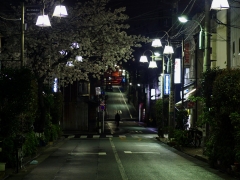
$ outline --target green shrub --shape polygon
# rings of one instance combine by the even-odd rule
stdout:
[[[23,145],[23,152],[24,156],[30,156],[36,154],[37,147],[39,143],[34,131],[32,131],[28,132],[25,136],[25,141]]]
[[[210,126],[210,130],[208,134],[208,139],[206,145],[206,154],[209,158],[211,165],[212,165],[217,161],[221,161],[222,166],[226,168],[233,164],[237,159],[239,162],[239,146],[240,134],[239,129],[240,119],[238,114],[240,114],[240,92],[240,69],[228,69],[222,70],[214,69],[208,71],[204,74],[204,78],[202,82],[202,93],[204,101],[204,112],[202,116],[205,123],[206,123]]]
[[[187,138],[187,131],[185,130],[179,129],[175,129],[173,132],[173,137],[176,144],[179,145],[184,146]]]
[[[63,97],[61,93],[59,92],[55,93],[53,95],[53,106],[51,106],[50,113],[51,113],[52,121],[53,124],[59,124],[59,121],[60,123],[62,117],[63,101]]]
[[[14,165],[16,161],[16,151],[17,147],[15,142],[16,138],[22,135],[27,134],[32,130],[33,124],[35,120],[37,112],[38,101],[37,90],[37,84],[32,74],[31,70],[24,68],[20,69],[5,69],[1,70],[0,75],[0,138],[3,139],[3,149],[1,155],[3,160],[8,164]],[[27,153],[31,152],[33,147],[29,149],[29,145],[26,144],[25,151]]]

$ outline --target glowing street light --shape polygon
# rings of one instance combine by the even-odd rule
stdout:
[[[229,5],[228,0],[213,0],[211,6],[210,11],[211,9],[216,10],[222,10],[229,9]]]
[[[144,63],[148,63],[148,60],[146,55],[144,55],[144,54],[146,51],[150,51],[152,54],[151,58],[152,56],[152,59],[149,63],[149,67],[147,68],[157,68],[157,64],[155,60],[153,59],[158,56],[155,56],[153,52],[150,50],[146,50],[143,54],[140,58],[140,62]]]

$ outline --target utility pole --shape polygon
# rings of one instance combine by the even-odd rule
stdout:
[[[203,72],[204,72],[210,69],[211,65],[210,58],[210,50],[211,52],[210,45],[210,35],[211,37],[210,30],[210,4],[209,0],[205,0],[205,29],[204,27],[205,33],[204,31],[205,36],[205,40],[204,55]]]
[[[170,55],[170,86],[169,103],[169,114],[168,125],[169,127],[168,138],[172,138],[173,136],[173,131],[175,127],[175,92],[174,75],[175,61],[175,57],[174,53]],[[173,25],[176,19],[177,7],[178,5],[176,0],[174,0],[172,10],[172,21]],[[175,53],[175,49],[173,45],[173,49]],[[173,34],[174,34],[173,30],[172,33]],[[175,29],[174,27],[173,29]]]
[[[24,20],[24,12],[25,8],[24,6],[24,2],[22,2],[21,9],[21,58],[20,56],[21,60],[20,58],[21,62],[21,67],[25,66],[24,65],[24,33],[25,29]]]
[[[184,40],[184,36],[183,34],[182,41],[182,56],[181,71],[181,86],[182,86],[181,88],[182,92],[181,90],[181,94],[182,98],[181,96],[182,109],[184,110],[184,69],[185,55],[185,49],[184,42],[185,44]]]
[[[173,131],[175,127],[175,93],[174,76],[174,71],[175,61],[175,57],[173,53],[170,58],[170,73],[171,71],[170,78],[170,86],[169,103],[169,118],[168,120],[169,124],[168,122],[169,129],[168,138],[172,138],[173,136]]]
[[[203,72],[205,72],[209,70],[211,66],[210,56],[211,49],[210,48],[210,35],[211,37],[210,30],[210,4],[209,0],[205,0],[205,26],[204,30],[205,38],[204,55],[203,70]],[[208,137],[208,124],[204,124],[202,129],[203,133],[203,146],[205,146],[206,140],[207,135]],[[206,103],[206,106],[208,106],[208,103]]]

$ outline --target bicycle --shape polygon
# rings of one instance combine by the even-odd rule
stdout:
[[[202,132],[200,131],[196,128],[190,128],[189,130],[185,131],[184,137],[184,141],[183,141],[185,146],[189,146],[200,147],[202,138]]]

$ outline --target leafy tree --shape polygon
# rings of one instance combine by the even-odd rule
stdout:
[[[0,72],[0,137],[4,139],[4,138],[9,137],[14,137],[17,135],[22,134],[29,131],[32,127],[37,114],[37,90],[36,83],[34,79],[30,70],[26,69],[21,69],[11,70],[6,69]]]
[[[25,56],[24,65],[33,71],[38,83],[38,93],[40,117],[38,121],[38,131],[41,132],[43,131],[46,114],[46,109],[43,96],[44,85],[48,84],[51,86],[55,78],[58,78],[59,85],[64,86],[78,80],[89,80],[90,77],[98,77],[104,73],[107,69],[114,69],[115,64],[121,61],[126,61],[132,59],[133,48],[140,47],[142,42],[149,42],[148,38],[134,35],[127,35],[126,30],[130,27],[124,22],[129,18],[124,12],[126,8],[112,9],[107,9],[108,0],[91,0],[83,3],[77,2],[72,6],[68,6],[68,16],[63,18],[52,17],[53,10],[55,3],[51,0],[45,0],[43,4],[39,4],[39,1],[33,0],[25,0],[25,4],[30,5],[42,5],[44,9],[44,13],[51,17],[51,27],[43,28],[37,27],[35,24],[37,16],[28,15],[24,18],[27,25],[25,33]],[[3,60],[10,60],[19,59],[20,45],[20,32],[19,21],[8,21],[5,19],[0,19],[0,32],[4,37],[5,41],[0,59],[4,61],[4,66],[16,66],[16,62],[8,61]],[[13,7],[14,14],[1,14],[1,17],[6,17],[9,19],[15,19],[21,17],[20,6]]]
[[[30,70],[22,68],[23,69],[7,69],[1,70],[0,75],[0,138],[2,142],[2,147],[3,151],[0,155],[0,160],[4,162],[10,163],[12,166],[15,162],[15,157],[16,145],[20,145],[24,144],[23,149],[25,154],[33,153],[36,149],[36,139],[33,132],[33,125],[37,115],[37,104],[38,100],[37,93],[37,84]],[[26,137],[26,141],[24,142],[24,137]]]

